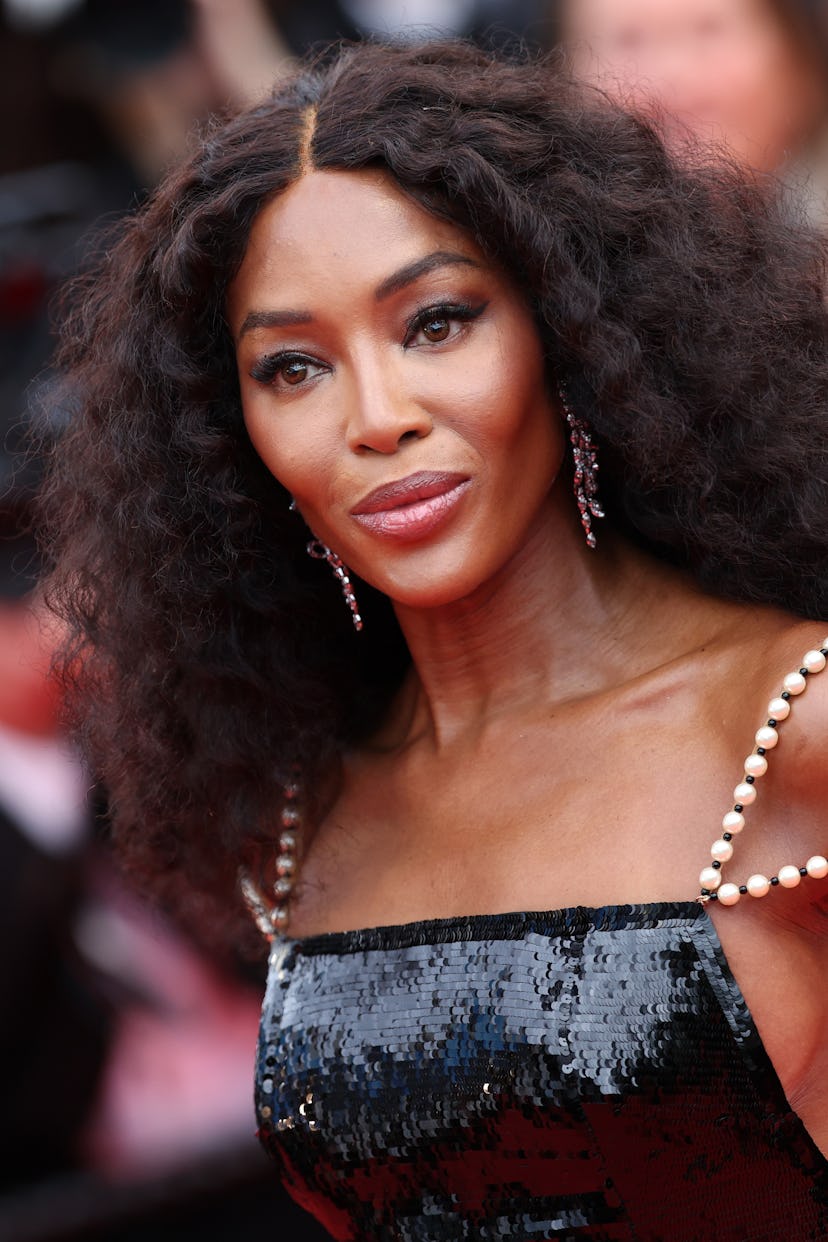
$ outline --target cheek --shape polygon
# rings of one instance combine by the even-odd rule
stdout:
[[[291,458],[286,452],[282,437],[279,437],[272,422],[250,413],[247,405],[243,403],[244,421],[248,437],[255,451],[263,463],[273,476],[289,490],[293,491],[289,480],[292,473],[290,466]]]
[[[481,441],[481,448],[498,445],[518,451],[548,443],[551,447],[560,441],[559,420],[550,397],[543,359],[533,334],[523,347],[492,350],[474,371],[474,389],[467,394],[471,417],[468,424]]]
[[[242,401],[244,424],[251,444],[265,466],[281,485],[292,494],[302,496],[319,484],[327,477],[329,465],[326,460],[331,445],[321,436],[314,420],[297,417],[275,415],[267,407],[266,401],[254,399]]]

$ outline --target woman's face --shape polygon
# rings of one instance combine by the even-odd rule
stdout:
[[[825,91],[814,63],[799,49],[769,0],[569,0],[565,10],[564,34],[577,75],[604,88],[623,103],[664,115],[667,140],[678,147],[687,136],[725,143],[742,163],[757,169],[774,170],[807,139],[825,108]]]
[[[252,442],[267,467],[292,495],[308,527],[356,572],[397,601],[414,606],[434,606],[463,599],[499,571],[516,554],[537,524],[564,453],[560,419],[546,389],[543,351],[534,320],[519,290],[462,229],[433,217],[404,196],[392,180],[380,172],[313,171],[261,210],[255,221],[246,254],[228,295],[228,316],[236,346],[244,419]]]

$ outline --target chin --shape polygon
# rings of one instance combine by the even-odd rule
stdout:
[[[378,589],[388,596],[392,603],[410,609],[429,610],[459,605],[477,593],[489,578],[488,574],[470,573],[467,566],[462,571],[441,573],[433,571],[403,576],[377,584]]]

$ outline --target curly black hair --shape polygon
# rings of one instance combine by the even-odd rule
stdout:
[[[655,554],[687,567],[711,592],[820,618],[828,614],[828,378],[823,243],[793,225],[765,186],[748,183],[722,162],[684,168],[670,159],[652,128],[571,83],[555,61],[498,57],[458,41],[411,46],[360,45],[334,49],[254,108],[206,134],[187,163],[172,173],[74,288],[62,331],[60,401],[70,417],[53,451],[43,504],[51,564],[50,598],[71,628],[62,668],[74,686],[92,759],[111,795],[116,831],[138,867],[163,879],[183,872],[213,892],[232,881],[239,858],[275,831],[285,781],[299,768],[309,790],[327,790],[340,753],[375,728],[408,667],[408,652],[387,599],[358,584],[366,631],[355,636],[335,582],[303,554],[307,533],[251,447],[243,426],[233,348],[224,315],[225,295],[260,207],[303,174],[303,148],[315,169],[383,169],[423,208],[462,227],[519,281],[533,310],[551,370],[598,436],[608,519]]]

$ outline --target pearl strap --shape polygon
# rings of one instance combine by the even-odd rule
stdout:
[[[301,812],[297,803],[300,791],[298,783],[290,782],[283,789],[285,804],[281,812],[281,827],[276,858],[276,879],[273,886],[274,905],[269,906],[259,887],[243,867],[239,872],[239,885],[245,901],[258,928],[267,940],[272,941],[277,934],[285,936],[289,922],[289,904],[298,872],[298,856],[301,834]]]
[[[818,879],[828,877],[828,860],[822,855],[812,855],[802,867],[787,863],[771,878],[759,873],[750,876],[744,884],[722,882],[722,867],[734,856],[733,838],[743,831],[746,822],[743,810],[755,802],[757,795],[756,783],[768,770],[767,753],[775,748],[779,741],[779,727],[791,714],[791,700],[805,692],[810,677],[824,670],[828,661],[828,636],[819,650],[809,650],[803,658],[799,670],[789,673],[784,679],[781,694],[769,701],[767,722],[755,733],[755,748],[745,760],[743,780],[734,788],[734,805],[722,819],[722,834],[711,846],[711,863],[702,869],[699,879],[701,887],[698,899],[701,903],[717,900],[722,906],[734,906],[745,894],[760,899],[774,887],[796,888],[805,876]]]

